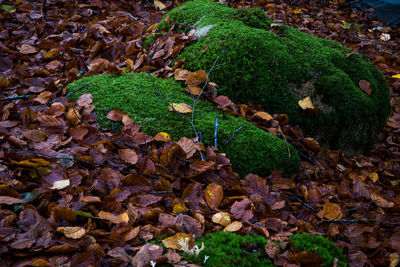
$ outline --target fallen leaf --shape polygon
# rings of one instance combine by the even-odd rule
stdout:
[[[384,208],[390,208],[394,207],[395,204],[392,202],[387,201],[387,200],[380,196],[372,192],[370,195],[372,201],[378,206]]]
[[[372,94],[371,93],[370,83],[368,81],[364,80],[360,80],[359,83],[359,87],[368,95]]]
[[[37,53],[38,51],[38,49],[28,44],[22,44],[19,48],[19,52],[26,55],[33,54]]]
[[[304,110],[310,109],[314,110],[315,108],[313,104],[310,96],[307,96],[307,97],[303,99],[298,101],[298,105]]]
[[[113,223],[120,223],[125,222],[126,224],[129,220],[129,217],[127,213],[126,212],[119,215],[116,215],[112,213],[103,211],[100,211],[98,215],[99,218],[102,219],[107,220]]]
[[[186,81],[186,80],[192,73],[191,71],[183,69],[179,69],[179,68],[174,71],[174,79],[180,81]]]
[[[268,113],[266,112],[257,112],[250,118],[254,118],[263,120],[268,121],[274,118]]]
[[[219,205],[223,198],[223,187],[217,184],[213,183],[209,185],[208,185],[204,193],[206,202],[211,209],[217,209]]]
[[[241,229],[243,225],[242,222],[238,221],[235,221],[231,223],[225,227],[223,231],[234,232],[235,232]]]
[[[175,111],[179,113],[192,113],[192,108],[188,105],[185,103],[173,103],[169,105],[168,108],[169,111]]]
[[[212,217],[212,221],[215,223],[219,224],[223,226],[226,226],[230,224],[231,222],[230,216],[229,213],[225,212],[221,212],[214,214]]]
[[[318,153],[320,150],[320,145],[316,139],[309,137],[305,137],[307,138],[303,138],[301,141],[307,149],[313,151],[311,152]]]
[[[394,252],[389,255],[390,261],[390,267],[395,267],[399,265],[400,261],[400,256],[398,252]]]
[[[22,199],[20,199],[8,196],[0,196],[0,204],[12,205],[17,204],[24,202],[24,200]]]
[[[178,203],[173,206],[173,211],[172,211],[174,214],[183,213],[187,212],[188,210],[185,204],[183,203]]]
[[[196,147],[194,141],[191,139],[184,137],[183,137],[177,142],[176,142],[185,153],[186,155],[185,159],[188,159],[192,157],[196,151]]]
[[[68,238],[75,239],[79,239],[83,236],[85,235],[86,231],[83,227],[76,226],[74,227],[57,227],[57,231],[62,233]]]
[[[169,248],[182,251],[180,244],[179,246],[179,240],[182,239],[188,238],[189,240],[189,248],[193,247],[195,239],[190,235],[185,233],[178,233],[173,236],[167,238],[163,240],[162,241],[162,242],[166,248]]]
[[[397,75],[393,75],[392,78],[395,78],[400,79],[400,74],[395,74]]]
[[[155,8],[156,8],[160,10],[164,10],[166,7],[162,2],[158,0],[154,0],[154,4]]]
[[[63,179],[65,180],[56,181],[52,184],[54,185],[49,189],[56,189],[60,190],[65,188],[69,186],[70,184],[70,180],[68,179]]]
[[[207,80],[207,74],[204,70],[200,70],[193,73],[192,73],[187,77],[186,82],[189,85],[198,86],[196,85],[204,84]]]
[[[337,204],[328,202],[324,205],[323,209],[323,213],[325,218],[329,220],[337,219],[341,219],[343,217],[340,206]]]
[[[130,149],[121,149],[118,151],[121,158],[123,160],[128,163],[132,164],[136,164],[138,160],[138,156],[136,152],[134,150]]]
[[[171,141],[172,138],[171,137],[168,133],[164,132],[160,132],[158,133],[154,136],[154,139],[157,141],[167,142]]]

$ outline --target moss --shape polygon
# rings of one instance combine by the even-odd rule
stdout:
[[[224,50],[228,49],[219,61],[220,67],[211,72],[211,80],[218,84],[223,93],[238,103],[254,102],[262,104],[266,110],[272,113],[287,113],[291,124],[298,124],[310,133],[318,137],[321,142],[330,144],[331,148],[341,148],[349,153],[364,151],[372,145],[379,131],[383,127],[390,112],[389,91],[382,74],[365,58],[356,54],[349,56],[350,50],[335,42],[311,36],[288,26],[270,27],[271,21],[260,9],[232,9],[221,4],[205,0],[194,0],[174,9],[167,14],[173,22],[181,26],[181,30],[200,29],[206,26],[213,25],[206,34],[201,36],[198,40],[185,48],[177,58],[186,58],[185,67],[190,70],[204,69],[209,70],[216,59]],[[310,95],[313,102],[320,111],[314,116],[298,107],[298,100]],[[372,92],[369,96],[358,87],[359,80],[367,80],[371,85]],[[160,29],[169,27],[163,20],[160,24]]]
[[[155,34],[151,34],[147,36],[143,42],[142,46],[145,48],[147,48],[150,44],[154,42],[156,38]]]
[[[92,103],[96,106],[95,112],[102,127],[110,127],[111,123],[105,116],[112,109],[124,110],[137,123],[141,125],[141,130],[153,136],[158,132],[168,132],[174,140],[179,140],[182,136],[194,137],[190,125],[173,112],[169,112],[166,105],[157,94],[152,81],[169,102],[193,104],[193,100],[178,83],[170,79],[165,80],[150,76],[145,73],[136,73],[115,75],[99,75],[83,78],[68,85],[68,90],[71,91],[87,83],[88,87],[73,94],[72,97],[76,98],[85,93],[91,93],[94,99]],[[281,170],[284,175],[288,176],[298,171],[300,161],[296,150],[290,145],[292,157],[288,156],[286,142],[258,128],[245,120],[223,113],[212,104],[206,101],[198,101],[195,111],[195,126],[197,130],[202,132],[203,140],[206,144],[213,144],[214,122],[216,117],[219,118],[218,139],[220,151],[225,152],[232,163],[234,170],[243,176],[249,173],[253,173],[263,176],[267,175],[274,169]],[[227,145],[223,145],[241,125],[243,127]],[[190,114],[183,115],[190,120]]]
[[[335,258],[338,259],[337,267],[344,267],[348,266],[347,261],[341,249],[337,246],[331,241],[319,235],[310,235],[305,233],[301,234],[297,233],[291,239],[293,246],[296,251],[303,251],[316,252],[323,260],[322,267],[332,267],[334,262]]]
[[[272,266],[276,266],[264,255],[264,251],[267,240],[263,237],[259,235],[247,235],[243,236],[228,232],[215,232],[206,235],[196,240],[196,244],[200,247],[202,242],[206,248],[197,256],[190,256],[185,258],[190,262],[200,264],[203,266],[222,267],[231,267],[229,266],[245,267],[264,266],[262,267]],[[208,260],[203,264],[205,256],[209,256]]]

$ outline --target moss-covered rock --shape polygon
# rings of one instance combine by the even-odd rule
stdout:
[[[235,9],[207,0],[197,0],[188,2],[166,14],[176,25],[175,29],[185,31],[195,28],[198,40],[185,48],[178,58],[186,58],[185,67],[190,70],[204,69],[209,70],[216,59],[224,50],[228,49],[219,60],[220,66],[211,73],[211,80],[218,84],[222,94],[229,96],[236,104],[250,101],[262,104],[266,110],[272,113],[287,113],[291,124],[298,124],[316,137],[323,143],[329,144],[331,148],[340,148],[349,153],[365,151],[373,144],[379,131],[383,127],[390,112],[389,91],[383,76],[367,59],[335,42],[315,37],[301,32],[290,26],[271,24],[271,20],[260,9]],[[316,115],[301,109],[298,104],[299,100],[311,95],[312,101],[319,111]],[[360,79],[370,82],[371,94],[367,94],[358,86]],[[159,25],[159,29],[169,29],[164,19]]]
[[[234,266],[241,267],[245,267],[264,266],[262,267],[277,266],[268,259],[264,252],[267,239],[259,235],[247,235],[243,236],[228,232],[224,232],[219,232],[210,233],[196,240],[196,244],[200,247],[203,242],[205,248],[200,252],[198,256],[192,256],[184,257],[191,263],[195,263],[203,265],[201,266],[220,267],[229,267]],[[204,263],[205,256],[209,256],[205,264]]]
[[[167,106],[158,95],[153,83],[169,102],[193,104],[193,100],[177,82],[170,79],[165,80],[151,76],[145,73],[136,73],[115,75],[97,75],[80,79],[68,85],[68,92],[88,83],[88,87],[75,93],[71,96],[76,98],[85,93],[93,94],[93,103],[96,107],[95,112],[102,127],[109,127],[112,123],[105,117],[110,110],[117,109],[126,112],[136,123],[141,125],[141,129],[148,134],[154,135],[158,132],[168,132],[176,141],[184,136],[192,138],[194,134],[190,125],[173,112],[169,112]],[[197,130],[202,132],[203,141],[207,144],[213,144],[214,138],[214,119],[219,117],[218,140],[220,151],[225,152],[232,163],[234,170],[243,176],[249,173],[254,173],[262,176],[267,175],[274,169],[282,170],[283,174],[288,176],[298,171],[300,161],[296,150],[290,145],[291,157],[289,157],[286,142],[258,128],[252,124],[244,120],[222,112],[212,104],[206,101],[198,101],[195,110],[194,122]],[[242,127],[233,140],[226,145],[224,144],[240,126]],[[190,120],[191,114],[182,114]]]
[[[316,252],[323,260],[322,267],[332,267],[336,257],[337,261],[338,259],[337,266],[342,267],[348,266],[346,258],[343,254],[341,249],[328,239],[323,237],[319,235],[311,235],[304,233],[303,234],[297,233],[290,239],[293,243],[292,246],[295,251],[301,251]]]

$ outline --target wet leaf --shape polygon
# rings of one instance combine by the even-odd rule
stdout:
[[[192,74],[192,72],[184,69],[179,69],[179,68],[175,70],[174,75],[174,79],[180,81],[186,81],[188,77]]]
[[[217,209],[219,205],[223,198],[223,189],[220,185],[212,183],[213,184],[208,185],[204,193],[206,202],[211,209]]]

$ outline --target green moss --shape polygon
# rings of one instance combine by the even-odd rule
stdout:
[[[247,235],[243,236],[228,232],[223,232],[222,231],[208,234],[196,240],[196,244],[200,247],[202,242],[206,248],[197,256],[187,256],[185,257],[189,262],[211,267],[231,267],[229,266],[245,267],[264,266],[262,267],[272,266],[276,266],[263,254],[267,240],[263,237],[259,235]],[[203,264],[205,256],[209,256],[208,260]],[[248,249],[253,246],[255,248]]]
[[[143,42],[142,46],[144,47],[142,48],[147,48],[150,44],[154,42],[156,38],[155,39],[155,34],[151,34],[147,36]]]
[[[118,75],[97,75],[80,79],[68,85],[69,92],[87,83],[88,87],[75,93],[71,96],[76,98],[85,93],[91,93],[93,97],[93,103],[96,107],[95,112],[102,127],[110,127],[111,123],[106,117],[107,113],[113,109],[124,110],[136,123],[141,125],[141,130],[153,136],[158,132],[168,132],[174,140],[179,140],[182,136],[194,137],[190,125],[173,112],[168,111],[167,106],[156,93],[153,83],[165,97],[168,102],[193,104],[193,100],[178,83],[170,79],[165,80],[150,76],[145,73],[136,74],[131,73]],[[249,173],[253,173],[263,176],[267,175],[274,169],[281,170],[284,175],[288,176],[298,171],[300,161],[296,150],[290,145],[291,157],[288,156],[286,142],[260,129],[246,121],[221,112],[212,104],[206,101],[198,101],[195,111],[195,126],[197,130],[202,132],[203,140],[206,144],[213,144],[214,122],[216,117],[219,118],[218,139],[220,151],[225,152],[232,163],[234,170],[243,176]],[[243,127],[227,145],[223,145],[241,125]],[[183,115],[190,120],[190,114]]]
[[[341,249],[337,246],[331,241],[319,235],[310,235],[305,233],[301,234],[297,233],[291,239],[294,249],[298,251],[304,251],[315,252],[324,260],[322,264],[323,267],[332,267],[334,262],[335,258],[339,260],[336,266],[344,267],[348,266],[347,261]]]
[[[245,103],[250,101],[262,104],[266,110],[272,113],[287,113],[291,124],[298,124],[310,133],[318,137],[322,143],[327,143],[333,148],[341,148],[346,152],[359,152],[368,149],[376,139],[377,134],[384,125],[390,112],[389,91],[382,74],[365,58],[356,54],[345,56],[352,51],[339,44],[303,33],[289,26],[271,27],[271,20],[259,9],[232,9],[221,4],[205,0],[194,0],[174,9],[167,14],[173,22],[180,26],[180,30],[189,30],[194,27],[200,32],[207,26],[213,25],[207,32],[201,35],[198,40],[185,48],[178,58],[186,58],[185,67],[190,70],[204,69],[209,70],[216,59],[224,50],[228,49],[218,62],[221,66],[211,72],[211,80],[217,83],[224,94],[237,103]],[[298,100],[310,95],[313,103],[320,110],[316,116],[301,109],[298,105]],[[359,80],[366,80],[370,83],[372,91],[369,96],[358,87]],[[168,28],[164,20],[160,24],[160,29]]]

